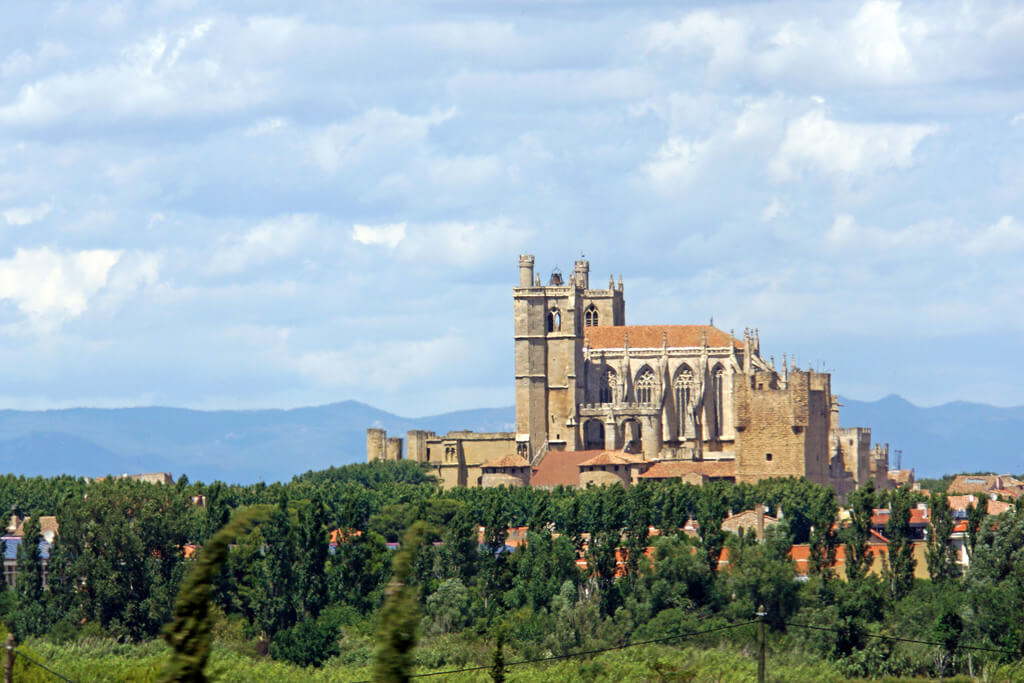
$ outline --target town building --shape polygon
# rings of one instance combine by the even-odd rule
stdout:
[[[747,328],[740,338],[711,324],[627,326],[624,284],[610,277],[606,287],[591,287],[589,261],[578,259],[566,278],[556,268],[543,285],[531,254],[519,257],[519,283],[513,289],[516,431],[496,433],[409,431],[406,436],[409,459],[432,465],[445,487],[500,485],[583,485],[616,481],[628,485],[678,469],[678,476],[702,482],[712,478],[751,483],[765,478],[795,476],[833,487],[841,497],[872,479],[878,488],[888,488],[888,445],[871,447],[870,428],[842,428],[829,373],[798,368],[783,354],[780,364],[762,355],[759,331]],[[367,430],[367,460],[402,460],[403,440],[373,428]],[[722,463],[710,476],[701,471],[707,463]]]

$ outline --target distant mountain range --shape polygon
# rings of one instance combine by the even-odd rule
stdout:
[[[329,405],[286,410],[203,411],[157,407],[31,411],[0,411],[0,472],[30,475],[68,474],[82,476],[161,471],[208,481],[216,479],[239,483],[286,480],[301,472],[365,461],[365,429],[373,425],[401,437],[408,429],[428,429],[440,433],[455,429],[482,431],[513,431],[514,407],[467,410],[420,418],[401,417],[353,400]],[[871,426],[875,442],[889,442],[892,449],[903,449],[903,467],[914,467],[918,477],[965,471],[1024,472],[1024,407],[1006,408],[959,402],[931,408],[917,407],[896,395],[872,403],[843,399],[842,426]],[[894,468],[897,460],[893,451],[890,462]]]

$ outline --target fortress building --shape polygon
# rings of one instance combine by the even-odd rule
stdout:
[[[519,257],[519,284],[513,288],[516,419],[515,433],[451,432],[445,436],[417,430],[407,433],[408,458],[433,465],[445,486],[542,485],[618,482],[627,485],[645,478],[679,478],[699,482],[717,478],[749,483],[770,477],[800,476],[835,488],[840,497],[871,479],[881,488],[887,487],[888,446],[871,447],[869,428],[839,428],[839,408],[828,373],[791,367],[784,355],[780,367],[762,357],[758,330],[745,329],[741,339],[710,325],[626,325],[623,281],[609,278],[606,289],[591,288],[588,260],[577,260],[567,279],[556,269],[545,286],[535,272],[533,255]],[[402,441],[370,428],[367,438],[367,459],[402,459]]]

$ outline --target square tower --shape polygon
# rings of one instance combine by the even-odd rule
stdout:
[[[545,450],[578,450],[577,407],[583,400],[583,332],[586,325],[624,325],[624,305],[621,278],[618,289],[610,280],[608,290],[589,290],[589,263],[582,259],[575,262],[572,275],[566,281],[556,268],[545,286],[534,272],[534,256],[522,254],[519,259],[520,277],[518,286],[514,288],[514,339],[516,398],[516,434],[518,454],[532,461]]]

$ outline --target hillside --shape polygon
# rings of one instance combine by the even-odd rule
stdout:
[[[283,480],[303,471],[362,461],[365,456],[365,428],[376,425],[400,436],[408,429],[510,431],[515,417],[513,407],[466,410],[419,418],[402,417],[353,400],[328,405],[287,410],[205,411],[157,407],[114,409],[76,409],[41,411],[0,411],[0,471],[30,475],[63,473],[90,476],[127,472],[168,471],[207,481],[218,479],[242,483]],[[969,470],[1024,472],[1024,407],[1004,408],[960,402],[926,408],[913,405],[896,395],[872,403],[841,398],[843,426],[872,426],[874,440],[902,449],[904,467],[914,467],[920,477]]]

